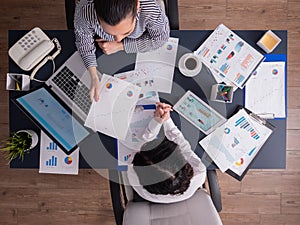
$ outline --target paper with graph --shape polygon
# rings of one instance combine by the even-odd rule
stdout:
[[[250,110],[264,118],[286,118],[286,105],[285,74],[285,62],[281,61],[282,62],[263,62],[254,73],[251,77],[247,83],[245,90],[245,107]]]
[[[157,90],[160,92],[171,93],[173,82],[173,78],[175,65],[179,39],[177,38],[170,37],[168,41],[161,47],[153,51],[148,52],[144,53],[138,53],[136,60],[135,69],[144,69],[150,77],[153,77],[157,82]]]
[[[271,134],[273,130],[265,124],[265,121],[254,115],[248,113],[245,109],[241,109],[224,124],[219,127],[212,133],[207,136],[199,142],[200,144],[223,173],[228,169],[241,176],[250,163]]]
[[[39,173],[65,174],[69,174],[76,175],[78,174],[79,162],[79,148],[73,152],[69,155],[66,155],[55,142],[54,142],[42,131],[41,130],[40,141],[40,156]]]
[[[125,140],[118,140],[118,147],[117,145],[118,153],[118,165],[128,165],[132,162],[134,154],[139,151],[140,151],[141,147],[145,142],[142,138],[142,136],[145,132],[146,128],[148,127],[149,123],[153,118],[154,117],[155,105],[140,105],[135,108],[130,124]]]
[[[84,125],[96,131],[98,131],[112,137],[123,140],[126,137],[132,115],[140,94],[141,88],[135,85],[125,81],[118,78],[113,77],[109,75],[103,74],[100,85],[101,85],[100,92],[100,98],[98,102],[94,101],[93,102]]]
[[[195,55],[197,55],[201,60],[210,70],[218,83],[223,82],[229,85],[232,85],[239,88],[243,88],[244,85],[248,79],[251,74],[261,62],[265,57],[254,48],[245,41],[224,25],[220,24],[198,49],[195,51]]]
[[[135,70],[129,71],[122,73],[115,74],[114,77],[116,77],[123,80],[131,83],[141,88],[141,92],[139,96],[139,99],[137,104],[140,105],[154,104],[159,101],[159,96],[157,90],[157,82],[153,77],[149,76],[145,70],[143,69],[137,69]]]

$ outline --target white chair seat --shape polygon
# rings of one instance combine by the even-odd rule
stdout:
[[[123,225],[190,225],[222,225],[220,217],[214,206],[210,196],[205,189],[199,189],[190,199],[180,202],[168,204],[161,204],[146,202],[128,202],[125,208],[123,219]]]

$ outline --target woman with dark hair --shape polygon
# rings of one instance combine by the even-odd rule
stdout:
[[[127,176],[130,184],[139,196],[149,201],[160,203],[168,203],[181,201],[191,197],[198,188],[202,187],[206,177],[206,168],[197,155],[192,150],[190,145],[178,128],[175,125],[170,117],[171,106],[164,103],[158,103],[154,115],[154,119],[150,121],[143,138],[146,142],[142,147],[140,152],[135,154],[132,164],[128,168]],[[161,143],[157,143],[156,137],[161,127],[163,125],[165,137]]]
[[[144,52],[154,50],[162,46],[168,40],[170,31],[168,18],[156,0],[80,0],[76,6],[74,21],[75,43],[83,61],[90,74],[92,82],[91,83],[90,94],[91,100],[99,101],[99,94],[100,90],[99,79],[97,74],[96,49],[97,45],[106,54],[111,54],[123,50],[127,53],[131,53]]]

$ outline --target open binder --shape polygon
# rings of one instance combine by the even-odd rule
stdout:
[[[200,141],[199,143],[222,172],[226,172],[238,180],[242,180],[246,173],[251,163],[257,155],[264,144],[272,133],[275,127],[267,121],[248,110],[244,108],[239,108],[235,114],[213,132]]]

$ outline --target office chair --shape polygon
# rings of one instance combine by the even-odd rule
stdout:
[[[154,223],[158,225],[168,224],[179,225],[222,225],[218,212],[221,211],[221,205],[214,205],[220,201],[218,181],[215,171],[207,171],[207,175],[210,188],[210,197],[205,188],[202,188],[196,191],[194,195],[190,198],[181,202],[165,204],[153,203],[146,201],[133,201],[133,190],[130,186],[126,177],[126,172],[119,172],[115,170],[109,170],[110,184],[110,188],[112,201],[116,224],[119,225],[149,225]]]
[[[172,30],[177,30],[179,29],[179,25],[178,6],[178,0],[157,0],[165,11],[167,16],[169,20],[170,28]],[[65,11],[67,24],[67,28],[70,29],[74,29],[74,17],[76,2],[79,0],[65,0]]]

